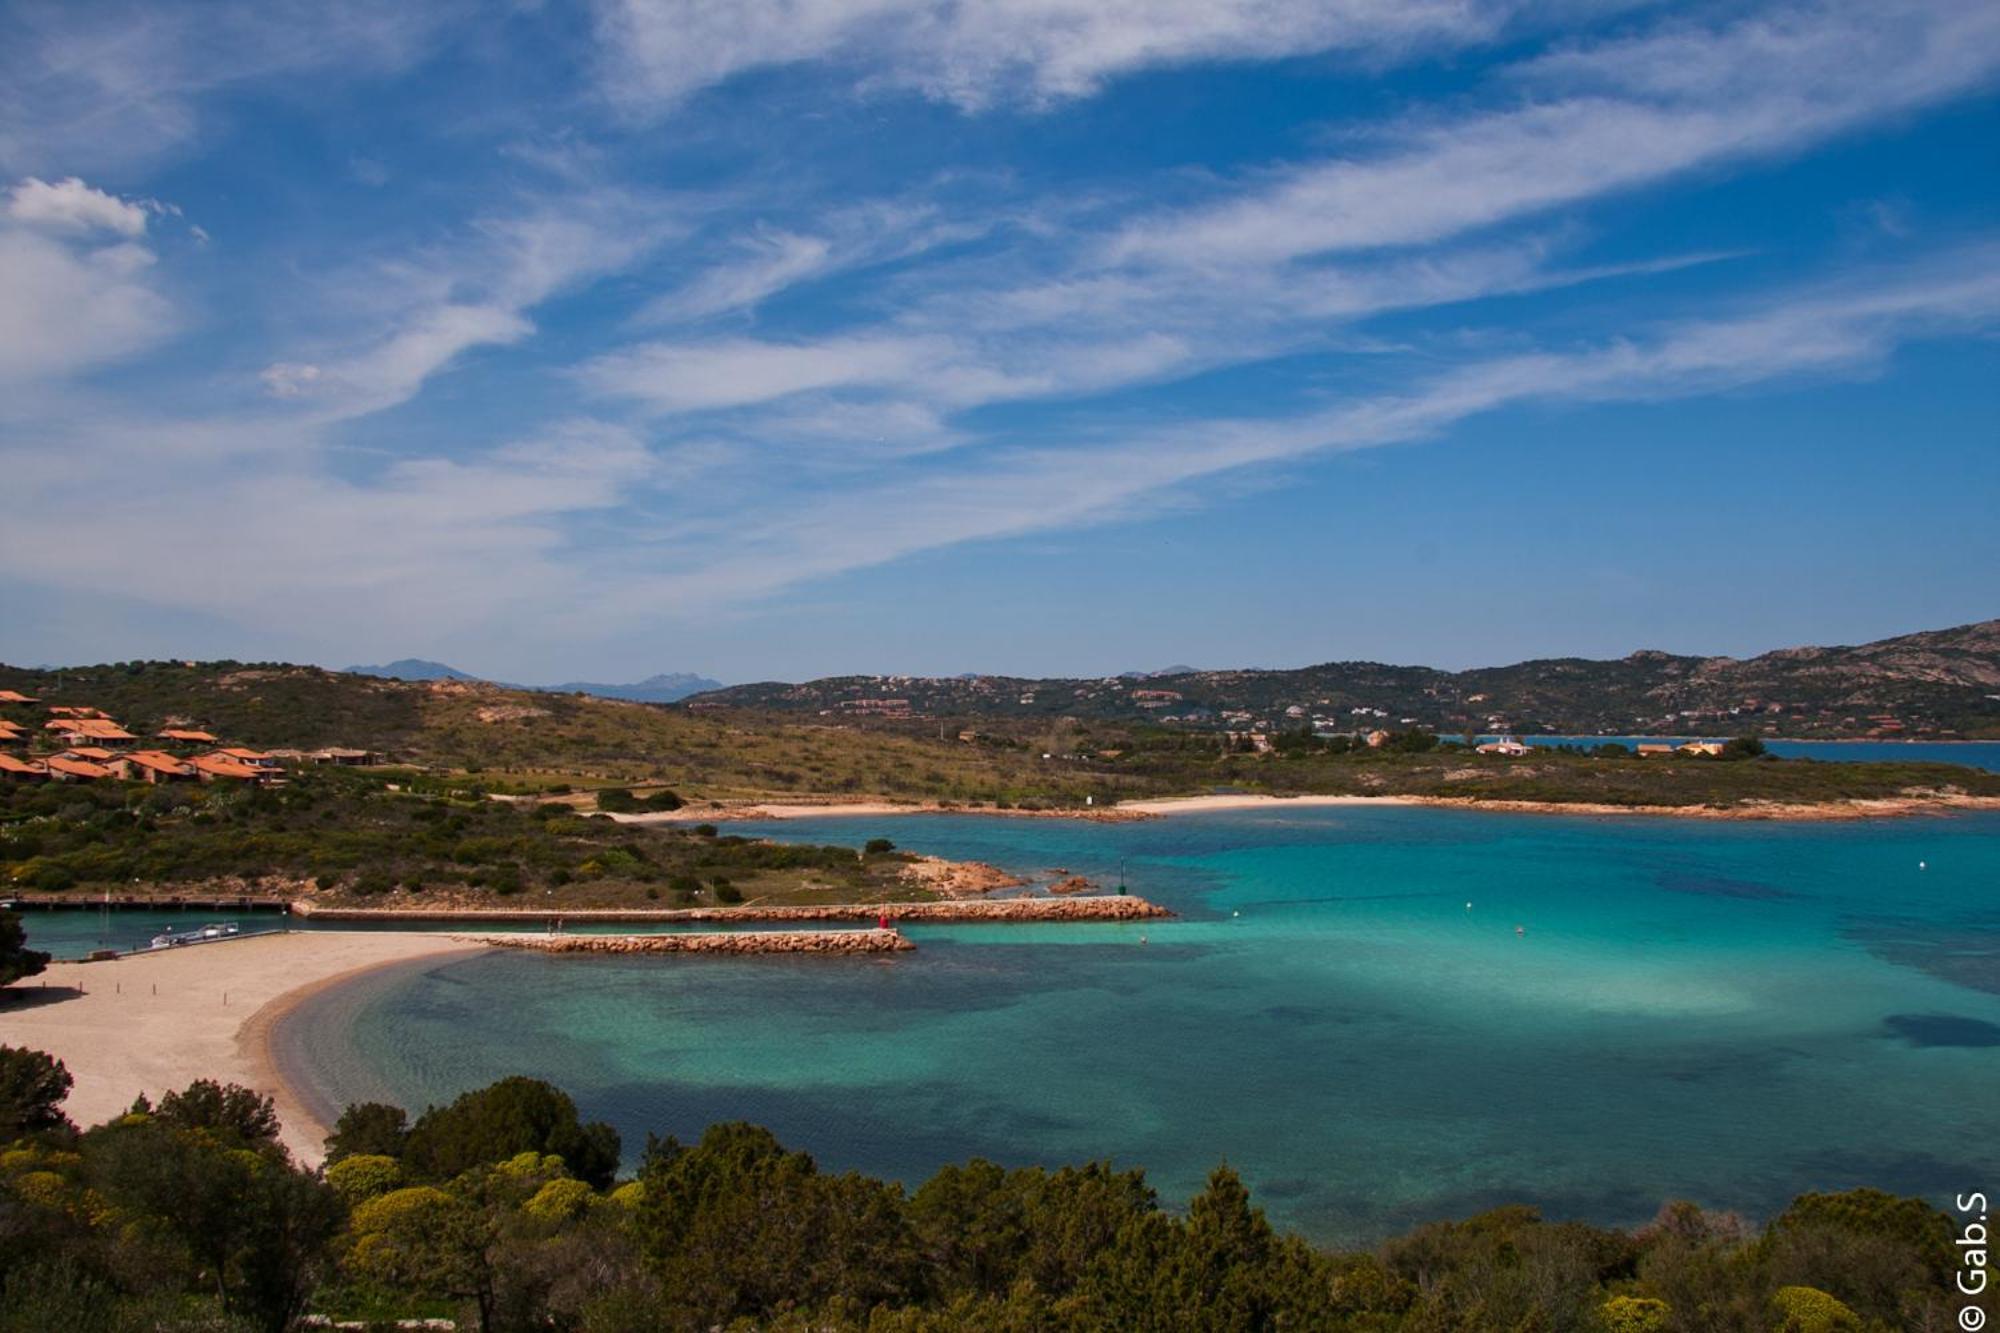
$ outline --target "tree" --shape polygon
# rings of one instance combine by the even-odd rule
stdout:
[[[906,1300],[917,1291],[922,1269],[899,1189],[858,1175],[822,1176],[810,1155],[786,1150],[767,1129],[740,1123],[712,1125],[692,1149],[671,1140],[650,1144],[635,1229],[639,1245],[677,1310],[666,1326],[708,1327],[742,1317],[760,1321],[787,1307],[846,1301],[860,1308]]]
[[[25,932],[17,914],[0,910],[0,987],[4,987],[18,980],[41,973],[50,961],[49,953],[27,949]]]
[[[206,1130],[246,1145],[270,1144],[276,1141],[280,1126],[272,1099],[239,1085],[219,1083],[213,1080],[198,1080],[182,1091],[166,1093],[154,1114],[165,1124],[186,1129]]]
[[[1760,738],[1751,734],[1745,734],[1727,741],[1722,748],[1720,758],[1727,760],[1740,760],[1758,758],[1766,754],[1766,747]]]
[[[60,1107],[74,1081],[62,1062],[43,1052],[0,1045],[0,1145],[26,1134],[69,1127]]]
[[[80,1143],[86,1177],[94,1190],[139,1225],[130,1234],[165,1237],[192,1262],[183,1279],[192,1289],[212,1293],[227,1311],[274,1332],[291,1326],[324,1276],[330,1245],[344,1213],[337,1194],[315,1175],[293,1168],[276,1145],[244,1146],[227,1127],[177,1125],[159,1116],[115,1121],[86,1133]]]
[[[404,1166],[421,1178],[448,1179],[478,1165],[505,1161],[523,1152],[552,1153],[562,1158],[574,1175],[599,1189],[610,1183],[618,1168],[621,1144],[616,1130],[606,1123],[581,1123],[573,1099],[544,1081],[513,1075],[486,1088],[464,1094],[447,1107],[427,1109],[410,1130],[403,1149]]]
[[[325,1145],[327,1161],[331,1164],[350,1156],[371,1155],[399,1158],[403,1152],[408,1133],[407,1114],[402,1108],[382,1103],[357,1103],[349,1106],[343,1111]]]

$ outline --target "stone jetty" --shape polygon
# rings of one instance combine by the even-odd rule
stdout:
[[[670,909],[570,909],[556,910],[459,907],[362,908],[322,906],[304,898],[291,905],[295,914],[328,921],[544,923],[558,918],[571,923],[875,922],[880,921],[938,923],[1034,921],[1130,921],[1167,918],[1173,913],[1137,896],[1096,894],[1057,898],[1036,896],[990,899],[848,904],[709,907]]]
[[[852,930],[788,931],[629,935],[520,935],[500,934],[463,937],[487,946],[559,953],[630,954],[681,953],[738,954],[806,954],[839,955],[909,951],[917,946],[893,929],[862,929]]]

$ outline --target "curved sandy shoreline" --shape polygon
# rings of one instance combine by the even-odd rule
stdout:
[[[1101,822],[1140,820],[1184,814],[1277,807],[1374,807],[1423,806],[1503,813],[1690,818],[1718,820],[1848,820],[2000,809],[2000,797],[1943,795],[1804,802],[1745,802],[1732,805],[1629,805],[1424,795],[1340,795],[1241,793],[1141,799],[1098,808],[1029,811],[958,805],[872,802],[722,806],[660,814],[615,816],[625,823],[677,823],[934,814],[975,815],[985,817],[1060,818]]]
[[[313,996],[383,967],[481,952],[486,946],[452,933],[314,931],[281,933],[90,963],[54,963],[31,983],[17,986],[0,999],[0,1042],[46,1051],[64,1062],[75,1082],[63,1109],[79,1125],[99,1124],[124,1112],[141,1094],[153,1100],[203,1077],[242,1084],[273,1098],[281,1120],[281,1141],[302,1163],[319,1163],[327,1131],[280,1074],[270,1046],[273,1031],[292,1009]]]

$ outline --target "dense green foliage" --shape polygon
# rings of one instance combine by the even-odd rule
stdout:
[[[24,1135],[68,1127],[60,1107],[72,1086],[72,1078],[60,1062],[40,1051],[0,1045],[0,1142],[7,1142]]]
[[[1327,1252],[1273,1229],[1234,1172],[1221,1166],[1182,1213],[1165,1212],[1141,1172],[1107,1166],[1007,1169],[982,1160],[943,1169],[913,1192],[853,1173],[834,1175],[751,1124],[714,1124],[693,1144],[653,1139],[635,1178],[615,1183],[616,1136],[593,1138],[565,1095],[517,1077],[425,1113],[408,1132],[394,1107],[350,1107],[324,1174],[297,1169],[267,1133],[270,1104],[241,1089],[201,1084],[81,1134],[57,1117],[1,1133],[0,1215],[0,1332],[285,1329],[303,1314],[368,1322],[443,1316],[480,1330],[574,1330],[578,1333],[768,1329],[807,1333],[1086,1330],[1398,1332],[1567,1330],[1576,1333],[1759,1333],[1950,1328],[1963,1299],[1949,1294],[1955,1247],[1949,1218],[1922,1202],[1864,1189],[1803,1196],[1759,1232],[1738,1218],[1680,1202],[1635,1231],[1544,1221],[1533,1208],[1511,1207],[1421,1227],[1369,1251]]]
[[[598,1189],[608,1184],[619,1167],[620,1137],[607,1123],[581,1123],[569,1096],[541,1081],[516,1076],[461,1096],[448,1106],[427,1110],[412,1126],[402,1144],[401,1159],[422,1177],[452,1178],[478,1166],[508,1160],[525,1152],[559,1157],[572,1174]]]
[[[1551,734],[1734,734],[1751,718],[1787,736],[1854,736],[1868,733],[1881,717],[1893,717],[1907,733],[1999,736],[2000,620],[1909,635],[1859,647],[1791,649],[1741,661],[1642,651],[1617,660],[1549,659],[1458,672],[1367,662],[1334,662],[1291,670],[1178,670],[1150,678],[838,677],[802,683],[753,683],[696,696],[699,702],[794,713],[853,714],[894,699],[915,716],[971,719],[986,724],[1071,717],[1095,723],[1169,717],[1196,728],[1242,728],[1250,720],[1277,726],[1303,712],[1349,726],[1413,725],[1453,735],[1467,730]]]
[[[29,949],[19,917],[12,912],[0,911],[0,987],[37,974],[44,970],[50,958],[48,953]]]
[[[482,800],[477,790],[405,772],[314,768],[273,789],[98,783],[79,785],[0,785],[0,885],[53,893],[88,886],[172,885],[231,880],[308,881],[331,899],[378,904],[396,890],[499,900],[531,891],[536,908],[668,900],[660,906],[719,902],[741,892],[787,900],[813,885],[826,897],[883,899],[925,896],[900,880],[904,856],[858,854],[850,848],[783,845],[617,822],[563,805]],[[20,952],[9,950],[8,917],[0,916],[0,968]]]

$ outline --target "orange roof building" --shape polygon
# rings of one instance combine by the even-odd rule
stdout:
[[[136,751],[118,758],[117,762],[128,779],[155,783],[178,780],[193,780],[198,776],[195,768],[188,762],[160,751]]]
[[[48,774],[58,781],[93,781],[114,777],[113,770],[101,764],[82,759],[71,759],[58,755],[45,760]]]
[[[104,713],[96,707],[55,705],[50,707],[48,711],[52,717],[85,719],[105,717]]]
[[[261,781],[268,775],[269,770],[252,766],[220,752],[193,757],[188,762],[202,781],[228,780]]]
[[[190,729],[171,728],[157,732],[157,739],[187,743],[206,744],[216,744],[218,737],[206,731]]]
[[[275,768],[279,766],[278,760],[271,754],[241,747],[226,747],[216,752],[251,766]]]
[[[38,699],[10,689],[0,689],[0,704],[33,704],[39,702]]]
[[[64,752],[65,757],[80,759],[95,763],[106,763],[119,757],[111,750],[95,746],[75,746]]]
[[[50,775],[46,765],[36,761],[26,761],[4,753],[0,753],[0,779],[10,780],[45,781]]]

